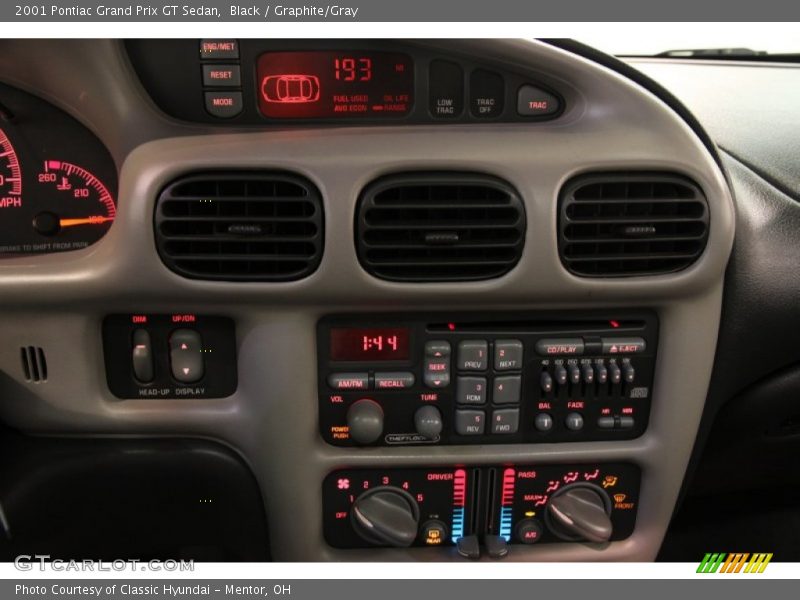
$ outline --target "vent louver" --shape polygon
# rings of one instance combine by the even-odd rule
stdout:
[[[575,275],[594,277],[615,277],[653,275],[679,271],[689,266],[703,253],[708,237],[709,214],[707,200],[699,187],[686,178],[669,174],[606,174],[580,176],[567,184],[561,193],[559,215],[559,250],[562,262]]]
[[[165,188],[158,198],[155,217],[155,234],[158,251],[164,263],[172,270],[186,277],[196,279],[239,281],[286,281],[300,279],[314,272],[320,263],[323,247],[323,215],[320,195],[315,186],[303,178],[289,174],[263,173],[203,173],[182,177]]]
[[[44,351],[41,347],[27,346],[20,348],[20,354],[23,373],[26,381],[32,383],[39,383],[46,382],[48,378],[47,363]]]
[[[513,268],[519,261],[524,243],[526,226],[524,206],[518,194],[509,184],[491,177],[475,174],[405,174],[387,177],[371,184],[362,193],[357,214],[356,239],[359,258],[363,267],[377,278],[398,281],[467,281],[499,277]]]

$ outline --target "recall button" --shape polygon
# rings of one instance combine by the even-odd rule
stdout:
[[[374,375],[374,384],[376,389],[407,389],[412,387],[415,382],[415,377],[413,373],[409,372],[376,372]]]
[[[202,66],[203,85],[209,87],[237,87],[241,86],[240,66],[236,65],[226,65],[206,64]]]
[[[518,114],[522,116],[547,116],[557,113],[560,109],[560,104],[558,99],[553,95],[537,87],[530,85],[524,85],[518,90],[517,109]]]
[[[334,373],[329,375],[327,380],[328,384],[332,389],[339,390],[366,390],[369,386],[369,378],[368,373]]]
[[[550,339],[542,339],[536,342],[536,350],[538,354],[543,356],[562,355],[582,355],[585,348],[583,338],[552,338]]]
[[[212,116],[220,118],[231,118],[236,116],[242,111],[243,105],[242,93],[237,91],[229,92],[205,92],[205,101],[206,109]]]

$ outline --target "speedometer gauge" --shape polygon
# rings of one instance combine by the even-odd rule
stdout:
[[[40,99],[0,84],[0,200],[0,258],[24,255],[59,252],[82,249],[98,241],[109,230],[116,216],[116,168],[107,150],[95,136],[73,118]]]

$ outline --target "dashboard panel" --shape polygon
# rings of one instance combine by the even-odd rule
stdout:
[[[518,40],[328,41],[131,41],[3,41],[0,73],[6,83],[53,100],[94,132],[120,167],[116,218],[102,241],[67,255],[9,258],[0,263],[5,347],[0,348],[0,419],[23,432],[60,435],[197,437],[219,440],[245,457],[261,489],[269,523],[271,554],[277,560],[460,560],[464,557],[516,560],[647,560],[655,557],[675,506],[704,406],[719,329],[724,275],[734,235],[733,198],[716,158],[692,129],[657,96],[611,70],[542,42]],[[320,59],[345,78],[369,77],[358,57],[414,69],[413,98],[394,117],[327,118],[331,104],[306,118],[277,116],[262,104],[313,104],[332,88],[310,66]],[[441,62],[459,66],[454,117],[436,116],[431,69]],[[241,93],[241,112],[216,117],[206,109],[205,65],[214,65],[228,95]],[[499,115],[469,109],[482,70],[501,76],[504,100]],[[520,114],[519,94],[529,85],[553,94],[560,110],[543,118]],[[85,64],[76,79],[46,76],[19,67],[46,57],[60,65]],[[572,260],[592,263],[579,276],[567,269],[561,251],[571,243]],[[403,185],[369,195],[370,205],[358,204],[374,182],[388,179]],[[308,52],[302,73],[288,72],[287,53]],[[564,205],[565,189],[578,178],[586,183]],[[551,433],[535,428],[542,412],[551,416]],[[180,194],[164,195],[176,181],[188,182]],[[565,242],[561,224],[578,238]],[[391,94],[409,95],[406,82]],[[366,87],[349,95],[373,97]]]

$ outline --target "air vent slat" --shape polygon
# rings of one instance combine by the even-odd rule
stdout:
[[[360,200],[357,218],[357,242],[359,259],[366,270],[379,278],[398,281],[457,281],[488,279],[504,275],[518,263],[523,248],[526,225],[524,206],[517,192],[507,183],[491,177],[474,174],[448,173],[432,174],[404,174],[384,178],[367,187]]]
[[[183,177],[165,188],[158,199],[155,217],[156,241],[161,258],[170,269],[186,277],[197,279],[241,281],[286,281],[300,279],[315,271],[321,260],[323,245],[323,220],[321,198],[315,186],[304,178],[287,173],[235,172],[210,172]]]
[[[595,277],[612,277],[654,275],[682,270],[697,260],[707,244],[709,217],[707,200],[698,186],[686,178],[676,175],[655,173],[611,174],[581,176],[568,183],[560,195],[559,220],[559,251],[563,264],[575,275]]]

